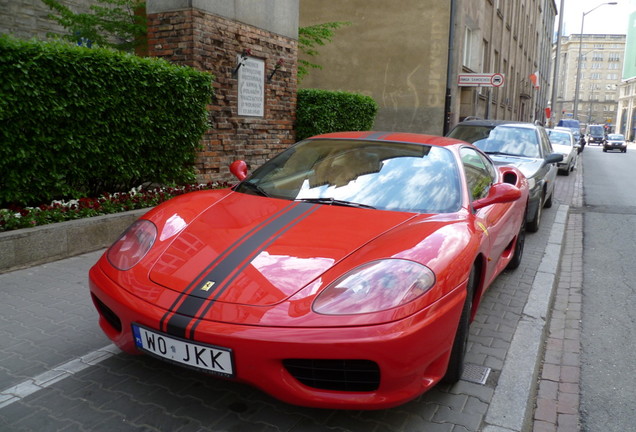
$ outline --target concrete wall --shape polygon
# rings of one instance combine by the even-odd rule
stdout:
[[[149,210],[142,209],[123,213],[83,219],[0,233],[0,273],[69,257],[93,251],[110,246],[129,225]]]
[[[373,97],[380,106],[375,125],[376,130],[396,130],[412,132],[424,132],[441,134],[444,116],[450,13],[450,2],[435,0],[401,0],[398,4],[388,3],[384,0],[351,0],[347,1],[301,0],[300,25],[304,26],[335,21],[347,21],[351,24],[336,31],[333,42],[318,48],[319,56],[307,59],[322,66],[322,70],[313,69],[303,81],[300,87],[352,91]]]
[[[216,15],[263,29],[292,38],[297,39],[298,35],[298,0],[147,0],[147,13],[152,14],[192,8],[211,13]]]

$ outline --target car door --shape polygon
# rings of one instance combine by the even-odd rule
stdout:
[[[510,223],[512,203],[494,204],[480,209],[475,212],[475,219],[476,228],[484,233],[486,238],[487,250],[484,250],[489,262],[496,263],[516,233],[514,229],[514,224]],[[469,195],[473,201],[487,196],[490,187],[499,180],[498,170],[493,163],[486,155],[471,147],[464,147],[460,151],[468,188]],[[490,265],[486,270],[486,280],[490,281],[494,274],[497,265]]]

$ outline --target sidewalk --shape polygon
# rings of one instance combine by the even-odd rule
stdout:
[[[559,332],[558,323],[567,324],[572,313],[559,297],[559,291],[566,280],[575,286],[576,255],[576,246],[569,238],[581,224],[568,217],[569,204],[575,205],[580,182],[580,169],[569,176],[558,176],[554,207],[545,211],[542,230],[527,237],[525,254],[519,269],[502,274],[487,293],[471,329],[467,359],[469,366],[492,370],[484,384],[464,379],[454,386],[439,386],[417,399],[395,409],[379,411],[349,411],[315,410],[287,405],[239,383],[208,378],[198,373],[174,367],[145,356],[135,357],[119,353],[99,330],[96,315],[87,292],[87,271],[100,255],[99,251],[0,275],[0,359],[0,431],[106,431],[115,430],[148,431],[278,431],[383,432],[432,431],[457,432],[476,431],[501,432],[535,430],[557,430],[561,432],[574,429],[548,429],[566,424],[571,372],[560,364],[552,346],[570,348],[571,331]],[[557,296],[548,333],[545,367],[541,365],[553,291],[556,286]],[[566,249],[559,274],[558,266],[564,235]],[[535,399],[538,379],[539,383],[536,412]],[[566,351],[560,358],[571,360]],[[559,318],[562,309],[567,318]],[[556,414],[547,411],[552,405]]]
[[[563,199],[571,199],[571,209],[566,230],[564,246],[561,256],[561,268],[556,289],[556,294],[549,326],[535,407],[533,432],[579,432],[580,356],[581,351],[580,340],[580,333],[582,302],[581,290],[583,279],[583,240],[582,235],[583,215],[577,212],[583,205],[583,164],[580,158],[575,181],[571,186],[563,182],[558,194]]]

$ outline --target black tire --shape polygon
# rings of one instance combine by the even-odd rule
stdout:
[[[533,233],[538,231],[540,226],[541,218],[543,207],[543,197],[541,197],[534,214],[532,220],[528,221],[526,225],[526,230]]]
[[[526,214],[524,214],[523,220],[518,234],[516,242],[513,256],[511,260],[506,267],[506,269],[511,270],[518,268],[522,260],[525,243],[526,229]]]
[[[551,208],[553,204],[554,189],[553,188],[553,192],[547,200],[544,197],[544,208]]]
[[[473,301],[473,294],[475,289],[476,277],[476,270],[474,266],[470,273],[468,282],[466,298],[455,337],[446,373],[442,379],[442,383],[453,384],[459,381],[463,373],[464,363],[469,333],[470,319]]]

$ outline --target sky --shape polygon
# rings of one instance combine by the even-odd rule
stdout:
[[[584,33],[589,34],[626,34],[627,29],[628,17],[630,13],[636,10],[636,0],[615,0],[619,4],[615,5],[604,5],[585,15]],[[582,16],[583,12],[589,12],[597,6],[606,2],[606,0],[564,0],[563,35],[580,34]],[[555,30],[558,26],[559,16],[557,14],[555,25]],[[555,0],[558,9],[560,8],[561,0]]]

